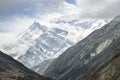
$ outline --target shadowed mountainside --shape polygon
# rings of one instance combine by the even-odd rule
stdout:
[[[44,77],[41,76],[33,71],[32,71],[27,68],[22,64],[15,60],[11,57],[5,54],[0,51],[0,80],[52,80],[52,79]]]
[[[87,37],[81,41],[76,44],[76,45],[72,47],[67,50],[55,60],[45,72],[44,75],[45,75],[54,79],[59,80],[120,80],[120,43],[120,16],[117,16],[109,23],[102,27],[102,28],[97,30],[92,33]]]

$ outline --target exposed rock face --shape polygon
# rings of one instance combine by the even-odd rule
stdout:
[[[119,80],[120,78],[120,44],[120,16],[115,17],[110,23],[106,24],[105,26],[100,29],[95,31],[87,37],[81,41],[79,42],[74,46],[65,51],[62,55],[53,62],[52,63],[49,68],[48,68],[44,74],[44,75],[48,76],[57,80]]]
[[[39,75],[33,71],[30,70],[20,63],[9,56],[1,52],[0,53],[0,80],[51,80],[53,79],[43,77]]]

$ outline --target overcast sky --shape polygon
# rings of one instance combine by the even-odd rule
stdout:
[[[11,32],[18,31],[23,29],[23,30],[28,27],[29,27],[30,24],[32,24],[32,22],[38,18],[41,18],[43,15],[45,19],[45,15],[57,13],[62,15],[66,15],[74,13],[78,14],[78,17],[85,19],[89,18],[102,19],[106,19],[115,17],[115,16],[120,14],[120,0],[0,0],[0,32],[6,33],[7,32]]]

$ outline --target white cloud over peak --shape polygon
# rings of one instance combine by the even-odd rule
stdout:
[[[66,15],[78,14],[79,13],[79,9],[76,5],[68,3],[64,1],[59,7],[58,9],[59,13],[63,13],[61,14]]]

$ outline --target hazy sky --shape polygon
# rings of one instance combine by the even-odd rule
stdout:
[[[34,20],[43,16],[45,17],[45,15],[55,13],[59,13],[63,15],[66,15],[68,13],[77,13],[79,14],[78,17],[83,18],[93,18],[97,19],[102,18],[111,18],[119,14],[120,14],[120,4],[119,6],[120,0],[0,0],[0,32],[12,32],[21,30],[28,27]],[[63,5],[64,3],[64,7]]]

